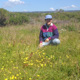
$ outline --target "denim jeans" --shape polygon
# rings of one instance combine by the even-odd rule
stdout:
[[[42,42],[42,46],[45,46],[51,44],[56,45],[60,44],[60,40],[58,38],[54,38],[56,39],[51,40],[48,42]]]

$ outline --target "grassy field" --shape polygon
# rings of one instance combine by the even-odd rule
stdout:
[[[60,37],[59,37],[61,42],[60,45],[57,46],[49,45],[39,49],[37,48],[39,43],[39,33],[41,25],[28,25],[30,24],[19,26],[12,26],[4,27],[0,28],[0,80],[80,80],[80,23],[69,23],[67,24],[56,24],[58,28]]]

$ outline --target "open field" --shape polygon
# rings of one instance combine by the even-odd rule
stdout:
[[[80,23],[67,23],[61,22],[56,23],[56,24],[58,28],[60,37],[61,44],[57,46],[49,45],[44,47],[40,49],[37,48],[39,43],[39,34],[40,28],[42,24],[38,24],[38,23],[32,25],[30,24],[12,26],[2,27],[0,29],[0,80],[80,80]]]

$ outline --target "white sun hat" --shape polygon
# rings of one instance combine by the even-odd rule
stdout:
[[[52,16],[51,15],[47,15],[46,14],[45,19],[52,19]]]

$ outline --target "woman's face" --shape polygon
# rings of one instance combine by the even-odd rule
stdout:
[[[49,25],[50,25],[52,21],[52,19],[47,19],[45,20],[48,26]]]

